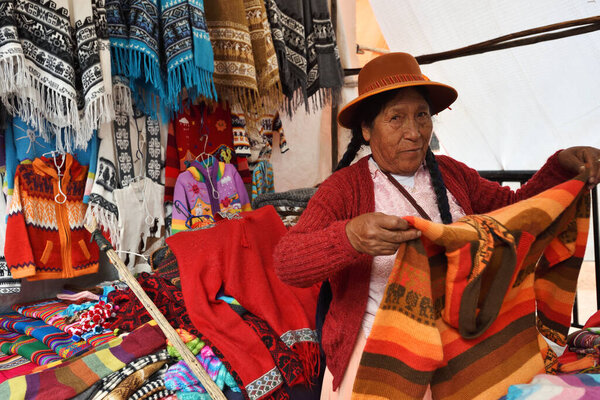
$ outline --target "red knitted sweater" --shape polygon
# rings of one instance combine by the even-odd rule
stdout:
[[[366,307],[373,257],[357,252],[351,245],[345,233],[345,226],[350,219],[365,213],[374,212],[375,206],[373,182],[368,167],[368,157],[364,157],[352,166],[340,170],[324,181],[310,201],[300,220],[280,241],[274,254],[276,272],[282,281],[293,286],[306,287],[329,279],[333,297],[323,328],[322,344],[327,360],[327,365],[334,378],[333,387],[338,387],[348,364]],[[447,156],[436,156],[445,184],[467,215],[488,212],[537,194],[574,176],[559,165],[557,152],[547,160],[546,164],[520,189],[513,191],[508,187],[481,178],[475,170]]]

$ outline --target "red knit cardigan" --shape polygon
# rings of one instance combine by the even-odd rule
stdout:
[[[304,288],[329,279],[332,291],[332,301],[323,327],[322,344],[327,360],[327,365],[334,378],[333,387],[338,388],[348,364],[367,304],[372,261],[373,257],[356,251],[351,245],[346,235],[345,226],[350,219],[375,210],[374,189],[368,166],[368,157],[364,157],[356,163],[335,173],[322,183],[310,201],[300,220],[280,241],[274,253],[275,271],[283,282]],[[467,215],[489,212],[539,193],[574,176],[559,165],[557,152],[547,160],[546,164],[524,185],[516,191],[484,179],[473,169],[447,156],[436,156],[445,184]]]

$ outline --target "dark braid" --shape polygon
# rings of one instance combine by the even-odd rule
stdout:
[[[362,135],[362,129],[359,127],[355,127],[351,130],[352,136],[346,151],[336,167],[335,171],[343,168],[349,166],[356,156],[358,152],[362,146],[368,144],[364,139]]]
[[[452,223],[452,217],[450,210],[446,189],[437,161],[432,151],[428,148],[425,159],[431,178],[432,183],[436,196],[438,208],[443,222],[444,224],[448,224]]]

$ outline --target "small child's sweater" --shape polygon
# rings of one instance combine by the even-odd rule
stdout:
[[[209,218],[214,216],[217,212],[234,213],[251,210],[249,198],[241,177],[233,165],[220,162],[211,164],[207,167],[195,160],[188,169],[180,174],[175,185],[172,230],[172,234],[192,228],[195,224],[196,217],[204,216]]]

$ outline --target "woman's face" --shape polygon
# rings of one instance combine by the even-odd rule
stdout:
[[[393,99],[386,104],[374,120],[372,126],[363,124],[362,129],[363,137],[369,142],[374,159],[383,171],[401,175],[413,175],[419,167],[425,157],[432,133],[433,126],[428,104],[422,95],[415,88],[407,88],[401,90]]]

